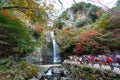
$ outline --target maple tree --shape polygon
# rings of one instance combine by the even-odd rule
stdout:
[[[79,40],[76,44],[75,42],[75,46],[74,50],[75,52],[79,52],[83,50],[84,48],[85,50],[85,46],[88,45],[97,44],[93,38],[94,36],[98,34],[99,33],[93,30],[85,30],[84,32],[80,32],[78,36]]]
[[[57,43],[59,46],[62,52],[63,51],[64,51],[72,45],[74,45],[75,39],[75,35],[74,31],[70,28],[67,28],[63,30],[57,30],[56,33],[56,39]]]

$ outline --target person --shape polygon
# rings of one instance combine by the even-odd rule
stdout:
[[[108,62],[106,60],[106,56],[104,54],[101,59],[103,63],[104,63]]]
[[[94,56],[90,55],[88,59],[89,59],[89,64],[90,62],[92,66],[94,66],[93,61],[94,63]]]
[[[114,53],[113,55],[112,53],[111,57],[113,61],[112,63],[115,67],[116,62],[117,64],[117,59]]]
[[[107,64],[108,62],[111,66],[111,70],[114,70],[114,67],[112,63],[113,63],[113,61],[111,57],[109,56],[108,55],[106,62],[107,60]]]
[[[116,55],[116,57],[117,61],[116,61],[119,65],[120,67],[120,55]]]

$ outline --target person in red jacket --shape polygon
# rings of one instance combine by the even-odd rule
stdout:
[[[109,55],[107,58],[107,63],[112,64],[113,61],[111,57]]]
[[[114,67],[112,63],[113,63],[113,61],[111,57],[109,56],[108,55],[106,62],[107,60],[107,64],[108,62],[111,66],[111,70],[114,70]]]

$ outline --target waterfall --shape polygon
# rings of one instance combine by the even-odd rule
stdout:
[[[47,73],[45,74],[48,75],[52,75],[52,69],[49,69]]]
[[[54,60],[52,61],[56,63],[57,62],[61,62],[60,53],[59,55],[58,51],[59,53],[58,46],[56,43],[54,35],[54,31],[51,31],[50,33],[51,35],[53,46]]]

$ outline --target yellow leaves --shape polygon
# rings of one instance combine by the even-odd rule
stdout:
[[[12,10],[21,12],[18,14],[21,14],[23,17],[23,13],[25,17],[24,18],[28,19],[28,20],[32,22],[30,23],[40,23],[42,25],[46,24],[47,18],[48,14],[47,16],[46,10],[50,9],[49,8],[48,5],[45,5],[40,7],[38,4],[39,3],[37,3],[33,0],[6,0],[5,2],[9,4],[10,5],[6,5],[9,7],[10,6],[14,6],[18,8],[13,8]]]
[[[16,6],[19,5],[20,6],[24,6],[22,5],[26,6],[26,1],[24,0],[9,0],[10,3]]]
[[[56,35],[58,42],[62,45],[69,44],[68,43],[73,41],[75,36],[74,32],[70,29],[66,29],[64,30],[59,30],[55,33],[57,33],[57,37]],[[63,43],[64,43],[65,44],[63,44]]]
[[[14,14],[22,21],[24,21],[22,22],[28,21],[28,23],[32,21],[31,20],[29,16],[18,10],[14,10]]]
[[[72,35],[74,35],[74,33],[72,29],[66,28],[68,29],[62,30],[58,30],[58,32],[64,36],[68,37]]]
[[[11,19],[15,19],[15,17],[14,17],[5,10],[0,10],[0,14],[4,15],[10,18]]]
[[[99,31],[103,31],[107,29],[108,26],[109,28],[110,23],[109,25],[110,19],[98,19],[100,20],[96,22],[93,26],[94,29]]]

